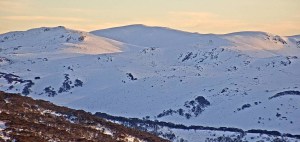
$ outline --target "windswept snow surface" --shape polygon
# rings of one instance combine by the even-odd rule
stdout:
[[[6,122],[0,121],[0,130],[2,130],[6,128],[5,123]]]
[[[151,119],[187,125],[198,125],[218,127],[234,127],[246,130],[255,129],[275,130],[285,133],[300,134],[300,109],[300,95],[285,95],[270,99],[275,94],[286,91],[300,91],[300,40],[296,36],[285,37],[263,32],[241,32],[222,35],[190,33],[161,27],[150,27],[142,25],[132,25],[122,27],[100,30],[89,33],[67,29],[63,27],[47,28],[40,28],[22,32],[13,32],[0,35],[0,88],[4,91],[24,94],[32,97],[51,101],[57,104],[93,112],[103,112],[118,116],[142,118],[147,116]]]
[[[1,121],[0,122],[0,139],[7,140],[11,139],[3,134],[3,130],[6,129],[5,122]]]

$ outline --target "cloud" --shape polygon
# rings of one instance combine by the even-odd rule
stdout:
[[[280,22],[269,23],[261,24],[257,24],[257,25],[252,27],[252,29],[261,30],[261,31],[265,31],[277,34],[289,36],[289,35],[300,34],[300,21],[278,21]]]
[[[38,26],[45,26],[54,25],[52,26],[62,25],[71,28],[80,30],[87,31],[102,29],[119,26],[134,24],[143,24],[151,26],[161,26],[173,28],[186,31],[204,33],[215,33],[220,34],[233,32],[240,31],[263,31],[281,35],[291,35],[300,33],[300,21],[296,18],[288,20],[274,21],[267,21],[255,22],[250,19],[231,19],[227,17],[223,17],[214,13],[204,12],[182,12],[169,12],[160,16],[154,17],[149,17],[145,16],[122,20],[117,19],[113,21],[110,21],[106,19],[94,17],[94,18],[76,15],[78,17],[73,17],[72,15],[68,17],[56,16],[51,16],[39,15],[27,16],[20,14],[11,15],[5,16],[0,16],[0,20],[3,21],[0,31],[9,31],[8,28],[4,29],[3,27],[10,27],[11,25],[19,27],[22,27],[22,29],[27,29],[32,28]],[[88,12],[83,9],[70,8],[65,10],[72,13],[84,13],[85,16]],[[0,1],[1,7],[6,1],[6,5],[12,5],[17,4],[8,0]],[[27,0],[20,0],[23,1]]]
[[[263,31],[283,35],[291,35],[300,33],[300,21],[295,20],[275,21],[256,22],[252,22],[251,19],[245,20],[241,20],[225,18],[219,15],[213,13],[205,12],[169,12],[166,17],[162,20],[156,19],[149,20],[144,24],[152,23],[165,26],[192,32],[207,33],[216,33],[220,34],[233,32],[240,31]]]
[[[86,20],[82,18],[66,17],[58,17],[42,16],[3,16],[5,17],[1,17],[1,19],[9,20],[20,21],[51,21],[59,23],[60,22],[82,22],[86,21]]]
[[[224,32],[228,32],[247,25],[244,22],[236,20],[230,19],[225,19],[218,15],[212,13],[204,12],[170,12],[168,17],[169,19],[169,24],[170,24],[175,27],[186,29],[190,31],[207,32],[219,32],[217,33]]]
[[[235,31],[239,28],[242,29],[242,27],[246,25],[246,24],[240,21],[234,20],[225,19],[215,14],[206,12],[170,12],[165,15],[162,15],[163,18],[159,17],[140,17],[137,19],[133,19],[125,21],[115,22],[108,22],[104,20],[102,21],[93,21],[92,24],[86,25],[82,28],[80,29],[84,30],[86,29],[91,30],[108,28],[133,24],[143,24],[151,26],[160,26],[173,28],[191,32],[210,33],[225,33]]]
[[[92,20],[84,25],[79,24],[70,26],[73,28],[77,28],[81,30],[89,31],[93,30],[102,29],[133,24],[145,24],[151,26],[163,26],[182,30],[186,31],[204,33],[214,33],[221,34],[234,32],[239,31],[263,31],[281,35],[291,35],[300,33],[300,21],[292,21],[268,22],[252,23],[248,21],[240,21],[240,20],[224,18],[218,15],[212,13],[202,12],[169,12],[164,18],[163,20],[158,18],[148,18],[148,17],[130,20],[131,21],[115,22],[108,22],[104,20]]]
[[[13,13],[20,13],[20,11],[22,11],[26,10],[27,6],[27,4],[26,0],[0,0],[0,12]]]
[[[67,8],[52,8],[52,10],[65,12],[66,13],[72,14],[76,13],[77,15],[77,13],[82,14],[86,14],[97,13],[98,11],[94,9],[80,8],[71,8],[65,7]]]

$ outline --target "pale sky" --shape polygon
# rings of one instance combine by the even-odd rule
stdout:
[[[186,31],[204,33],[215,33],[219,34],[240,31],[263,31],[281,35],[293,35],[300,34],[300,0],[146,0],[56,0],[0,0],[0,33],[11,31],[25,30],[45,26],[65,26],[72,29],[87,31],[132,24],[143,24],[153,26],[160,26],[173,28]]]

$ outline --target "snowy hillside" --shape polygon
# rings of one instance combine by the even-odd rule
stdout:
[[[296,36],[290,37],[285,37],[263,32],[241,32],[222,35],[190,33],[161,27],[150,27],[142,25],[132,25],[122,27],[100,30],[89,33],[70,30],[62,27],[50,28],[40,28],[22,32],[14,32],[0,35],[0,90],[8,92],[20,93],[36,98],[48,100],[57,104],[93,112],[102,112],[117,116],[163,121],[189,126],[191,125],[217,127],[232,127],[241,129],[245,131],[255,129],[274,131],[296,135],[300,135],[300,109],[300,88],[300,55],[299,40]],[[189,135],[207,135],[207,131],[198,131],[194,134],[184,130],[176,130],[170,129],[177,137],[170,140],[189,139]],[[216,135],[228,135],[218,131]]]
[[[71,53],[76,53],[95,54],[99,54],[120,52],[121,49],[119,49],[120,43],[107,39],[92,35],[88,33],[84,32],[71,30],[64,27],[46,28],[39,28],[30,30],[23,32],[11,32],[0,36],[1,41],[1,45],[6,45],[1,48],[2,52],[7,53],[12,53],[17,54],[21,56],[40,54],[48,54]]]

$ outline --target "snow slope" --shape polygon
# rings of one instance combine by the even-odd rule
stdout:
[[[220,38],[216,35],[210,34],[201,35],[197,33],[191,33],[172,29],[164,27],[151,27],[143,25],[137,24],[139,25],[131,25],[120,27],[112,28],[101,30],[92,31],[91,33],[105,37],[113,39],[126,43],[148,47],[172,48],[184,48],[186,47],[210,45],[209,39],[215,39],[214,43],[221,43],[226,46],[226,42],[224,39]]]
[[[199,125],[217,127],[234,127],[246,130],[255,129],[275,130],[283,133],[300,134],[300,112],[299,95],[291,95],[291,91],[299,91],[300,75],[300,49],[298,45],[299,40],[294,37],[284,37],[262,32],[242,32],[220,35],[191,33],[160,27],[150,27],[142,25],[131,25],[122,27],[94,31],[90,33],[76,31],[60,27],[35,29],[23,32],[15,32],[0,35],[1,58],[0,79],[0,87],[2,91],[22,93],[35,98],[48,100],[58,104],[78,109],[82,109],[92,112],[103,112],[119,116],[142,118],[147,116],[152,120],[157,120],[187,125]],[[285,94],[278,97],[271,97],[281,92]],[[78,40],[83,36],[85,40]]]
[[[46,54],[71,53],[94,54],[99,54],[120,52],[121,51],[120,47],[121,43],[104,38],[103,38],[84,32],[67,29],[60,26],[61,27],[49,28],[46,27],[42,28],[33,29],[23,32],[12,32],[4,34],[0,36],[1,41],[0,42],[5,45],[2,49],[3,52],[6,53],[8,52],[21,55],[25,53],[29,55],[45,53]]]

